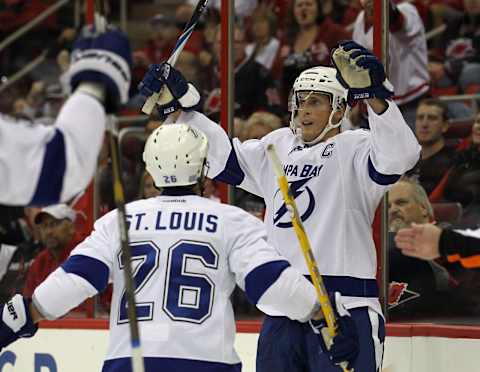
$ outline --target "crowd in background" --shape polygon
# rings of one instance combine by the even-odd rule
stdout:
[[[476,100],[443,100],[444,96],[480,93],[480,0],[415,0],[390,4],[390,78],[395,88],[395,100],[422,147],[421,159],[403,180],[394,186],[389,196],[390,234],[413,222],[435,222],[456,227],[480,227],[480,115]],[[236,22],[233,35],[234,61],[234,135],[243,141],[259,138],[289,123],[289,93],[294,80],[305,68],[317,65],[330,65],[330,50],[342,40],[351,38],[372,49],[372,0],[235,0]],[[80,199],[71,207],[65,205],[52,209],[1,207],[0,216],[0,295],[4,300],[17,290],[28,295],[43,278],[62,263],[76,243],[86,235],[88,227],[82,226],[82,204]],[[68,66],[70,49],[77,31],[67,26],[73,22],[61,13],[45,21],[35,32],[0,53],[1,74],[10,75],[50,44],[47,60],[25,78],[0,94],[0,111],[16,117],[51,125],[67,95],[62,76]],[[436,261],[428,263],[403,256],[391,249],[390,304],[392,318],[413,320],[437,317],[480,315],[480,281],[477,269],[466,270],[459,262]],[[220,117],[220,25],[219,1],[212,1],[175,65],[203,94],[201,111],[217,122]],[[196,1],[179,1],[174,14],[157,13],[149,19],[150,35],[147,41],[135,48],[131,97],[121,115],[137,115],[144,99],[136,93],[136,87],[151,63],[158,63],[168,59],[179,35],[191,15]],[[122,124],[124,128],[135,128],[121,140],[122,170],[128,200],[158,196],[160,192],[143,168],[142,155],[145,138],[163,122],[155,114],[140,125]],[[5,37],[52,2],[13,0],[0,4],[0,37]],[[95,186],[99,216],[114,208],[109,154],[106,144],[100,156]],[[241,190],[235,190],[234,203],[263,219],[264,207],[262,199]],[[359,105],[353,108],[345,130],[365,127],[366,108]],[[236,292],[233,299],[239,313],[257,315],[256,311]],[[217,181],[207,180],[204,195],[220,202]],[[440,312],[438,304],[447,297],[454,296],[462,306]],[[108,295],[97,302],[108,304]]]

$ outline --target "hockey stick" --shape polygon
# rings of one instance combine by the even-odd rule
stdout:
[[[142,355],[139,330],[136,312],[135,291],[135,286],[132,272],[131,259],[131,248],[130,248],[126,218],[125,199],[121,176],[120,152],[118,141],[117,124],[116,119],[112,116],[107,116],[107,137],[109,142],[112,164],[113,192],[117,211],[123,266],[124,271],[125,293],[127,304],[127,311],[129,322],[132,352],[132,372],[144,372],[144,363]],[[98,32],[105,32],[107,25],[106,18],[107,10],[107,4],[100,0],[96,0],[95,25]]]
[[[206,7],[208,0],[199,0],[190,20],[185,27],[177,42],[171,55],[167,61],[171,65],[175,65],[179,55],[182,51]],[[147,99],[142,108],[142,112],[148,115],[150,115],[156,103],[166,103],[171,101],[173,97],[168,89],[162,88],[158,93],[154,93]]]
[[[303,254],[314,286],[321,306],[321,308],[327,324],[327,328],[323,328],[321,333],[326,345],[327,349],[331,347],[333,340],[337,333],[336,317],[330,300],[322,278],[318,270],[317,264],[311,249],[310,243],[299,215],[295,200],[291,191],[283,169],[273,144],[267,145],[267,151],[275,173],[277,177],[278,184],[288,211],[291,217],[293,228],[296,234]],[[344,372],[348,372],[347,363],[345,361],[340,365]]]

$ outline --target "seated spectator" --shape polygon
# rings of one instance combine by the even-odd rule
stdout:
[[[242,20],[247,17],[251,15],[257,6],[258,0],[235,0],[234,7],[235,15],[237,19]],[[208,2],[207,6],[214,9],[220,13],[221,7],[221,0],[212,0]],[[187,0],[187,4],[195,5],[199,2],[196,0]]]
[[[475,226],[480,226],[480,112],[476,117],[472,129],[472,133],[471,142],[467,149],[456,154],[452,170],[449,175],[445,185],[444,196],[447,200],[460,202],[464,209],[461,225],[466,227]]]
[[[142,50],[138,50],[133,54],[134,61],[134,65],[141,65],[148,68],[148,65],[154,63],[160,63],[166,61],[170,56],[175,45],[178,35],[178,30],[173,19],[162,14],[158,14],[150,19],[150,24],[152,32],[146,47]]]
[[[393,291],[398,297],[390,299],[392,310],[389,314],[395,319],[408,317],[412,318],[438,315],[437,307],[441,300],[439,291],[447,290],[449,286],[449,274],[444,268],[434,262],[429,262],[405,256],[395,247],[394,238],[395,233],[402,228],[410,227],[412,223],[425,223],[434,221],[433,209],[422,186],[412,180],[404,178],[393,185],[389,193],[388,201],[389,225],[389,278]],[[400,285],[402,291],[397,291]]]
[[[314,66],[321,65],[330,66],[330,50],[337,45],[340,41],[351,38],[351,34],[341,26],[337,24],[330,18],[324,16],[322,9],[322,1],[318,0],[293,0],[290,15],[291,18],[286,37],[282,42],[279,58],[275,64],[274,70],[275,76],[282,76],[284,94],[289,91],[296,77],[305,69]]]
[[[58,82],[54,84],[50,84],[46,87],[45,92],[45,101],[43,106],[41,115],[38,119],[39,122],[46,125],[52,125],[54,122],[61,108],[67,97],[67,95],[64,91],[62,87]]]
[[[27,221],[27,217],[24,208],[0,206],[0,300],[6,300],[14,294],[22,291],[27,273],[29,268],[40,248],[39,242],[35,240],[34,232],[30,230]]]
[[[389,42],[389,74],[390,80],[394,87],[394,100],[398,104],[407,123],[413,128],[415,123],[415,114],[418,102],[429,90],[429,76],[427,66],[427,48],[424,25],[415,6],[406,2],[396,4],[393,0],[389,0],[390,37]],[[353,40],[373,51],[373,0],[360,0],[364,10],[359,13],[354,24],[353,35]]]
[[[249,116],[254,112],[260,110],[266,110],[277,113],[281,112],[279,94],[277,86],[269,71],[253,59],[248,57],[245,50],[246,44],[246,31],[238,25],[234,26],[234,52],[235,80],[234,84],[235,90],[235,116],[241,118],[245,118]],[[213,88],[205,101],[204,110],[209,116],[219,115],[220,109],[219,70],[218,65],[214,67],[217,80],[213,82]],[[218,27],[216,36],[215,49],[217,59],[217,63],[220,59],[221,31]]]
[[[245,123],[244,134],[245,140],[252,139],[260,139],[269,133],[273,131],[282,127],[281,119],[277,116],[271,113],[267,112],[254,112],[248,119]]]
[[[275,115],[267,112],[256,112],[251,115],[245,123],[243,134],[245,140],[256,139],[260,139],[269,133],[281,127],[281,119]],[[265,204],[263,199],[257,196],[240,189],[235,189],[235,204],[263,221],[265,210]]]
[[[265,6],[259,6],[257,10],[251,18],[251,32],[253,41],[246,46],[246,52],[249,58],[253,58],[259,63],[263,65],[266,69],[271,70],[278,53],[280,45],[280,41],[275,36],[277,29],[277,23],[276,16],[270,8]]]
[[[23,292],[26,297],[31,297],[35,288],[52,272],[62,264],[67,258],[72,250],[79,242],[74,240],[75,231],[74,224],[76,217],[76,212],[71,208],[65,204],[59,204],[42,208],[35,218],[35,223],[39,225],[41,243],[44,249],[36,256],[29,270]]]
[[[422,147],[421,154],[421,158],[414,169],[408,174],[417,174],[420,183],[429,196],[438,187],[442,187],[440,183],[453,163],[454,149],[446,146],[444,135],[449,128],[447,107],[443,102],[436,99],[423,99],[419,104],[416,111],[415,132],[418,141]]]

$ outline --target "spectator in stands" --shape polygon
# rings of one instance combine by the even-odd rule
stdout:
[[[253,58],[259,63],[263,65],[266,69],[271,70],[278,53],[280,45],[280,41],[275,37],[277,29],[277,19],[271,8],[264,5],[260,5],[252,16],[251,19],[251,26],[252,42],[246,46],[246,52],[249,58]]]
[[[251,15],[257,6],[258,0],[235,0],[234,5],[235,15],[238,20],[242,20],[247,17]],[[220,13],[221,7],[221,0],[210,0],[207,6],[214,9]],[[196,5],[198,1],[196,0],[187,0],[187,4]]]
[[[37,118],[41,115],[42,109],[45,102],[45,89],[46,85],[45,82],[40,80],[41,81],[34,81],[31,85],[30,90],[25,98],[19,98],[14,104],[14,111],[15,115],[33,120]]]
[[[79,242],[74,240],[75,230],[74,224],[76,217],[76,212],[71,208],[65,204],[58,204],[43,208],[35,218],[35,223],[39,225],[40,229],[41,242],[44,248],[35,258],[29,270],[23,292],[25,296],[31,297],[35,288],[53,271],[61,265],[67,258],[72,250]]]
[[[439,302],[438,291],[448,290],[449,284],[449,274],[444,268],[434,262],[428,262],[404,256],[395,248],[394,235],[399,229],[411,226],[412,223],[426,223],[434,220],[433,209],[422,186],[413,180],[405,178],[393,185],[389,193],[388,203],[389,223],[389,278],[393,295],[390,299],[391,305],[396,310],[389,313],[395,318],[403,317],[416,317],[436,314],[436,306]],[[396,290],[400,284],[401,291]]]
[[[287,95],[295,79],[301,72],[307,68],[318,65],[330,66],[330,50],[337,45],[341,40],[351,39],[351,34],[341,26],[337,24],[330,18],[324,16],[322,9],[322,0],[293,0],[291,10],[291,19],[288,27],[286,36],[282,43],[279,58],[276,62],[275,70],[276,76],[283,75],[282,79],[283,83],[283,93]]]
[[[276,115],[266,112],[254,112],[245,123],[244,132],[244,140],[256,139],[260,139],[269,133],[281,127],[281,119]],[[236,205],[262,220],[263,220],[265,211],[265,204],[263,199],[257,196],[240,189],[235,189],[235,199]]]
[[[442,179],[446,179],[446,175],[453,163],[454,149],[450,147],[446,146],[444,135],[447,131],[449,126],[448,121],[449,119],[446,105],[441,101],[437,99],[423,99],[419,104],[416,111],[415,132],[418,141],[422,147],[421,158],[414,169],[409,173],[418,175],[420,183],[429,196],[438,187],[435,194],[440,194],[443,187]]]
[[[413,128],[415,124],[415,115],[418,102],[429,90],[429,76],[427,66],[427,48],[424,25],[415,6],[407,2],[396,4],[390,0],[389,5],[390,12],[389,17],[390,21],[389,56],[389,76],[394,88],[395,95],[394,100],[398,104],[407,123]],[[360,12],[355,21],[353,32],[353,40],[373,51],[373,0],[361,0],[364,10]]]
[[[388,203],[389,223],[389,231],[395,232],[404,227],[408,227],[413,223],[424,223],[434,221],[433,209],[429,201],[426,193],[422,186],[411,179],[405,178],[394,184],[389,193]]]
[[[152,63],[161,63],[169,58],[174,47],[178,36],[178,30],[175,24],[174,18],[166,16],[163,14],[156,14],[150,21],[151,31],[152,31],[150,39],[148,40],[146,48],[139,50],[134,53],[134,64],[141,64],[147,67]]]
[[[40,247],[27,223],[24,208],[14,207],[0,206],[0,299],[7,299],[16,293],[21,292],[25,281],[26,275],[30,266]]]
[[[447,200],[460,202],[464,208],[464,212],[461,223],[462,226],[480,226],[480,112],[476,116],[472,129],[471,143],[466,149],[456,154],[452,171],[450,172],[445,186],[444,195]]]
[[[252,58],[248,57],[245,50],[246,46],[246,31],[237,24],[234,28],[233,42],[234,46],[235,86],[235,116],[242,118],[248,117],[254,112],[258,110],[266,110],[277,113],[281,113],[280,99],[277,85],[267,69],[266,69]],[[216,78],[213,84],[213,88],[205,101],[204,110],[208,115],[213,116],[218,115],[220,108],[219,69],[218,71],[218,65],[214,67]],[[217,63],[220,59],[220,54],[221,32],[218,27],[216,37],[215,50],[217,58]]]
[[[44,124],[49,125],[53,124],[61,108],[67,97],[67,95],[64,91],[62,87],[58,82],[54,84],[50,84],[46,87],[45,92],[45,102],[42,109],[42,114],[38,121]]]

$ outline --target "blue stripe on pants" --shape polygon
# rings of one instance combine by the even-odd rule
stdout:
[[[267,316],[264,321],[258,343],[256,367],[256,372],[340,372],[341,368],[334,366],[322,351],[317,335],[313,333],[308,323],[302,323],[283,317],[271,317]],[[349,310],[356,325],[360,340],[360,353],[354,365],[355,371],[366,372],[377,372],[377,367],[375,357],[375,346],[372,337],[372,327],[366,306]],[[380,316],[379,329],[379,335],[384,333],[384,320]]]

